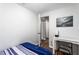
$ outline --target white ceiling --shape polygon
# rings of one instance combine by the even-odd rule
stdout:
[[[20,3],[18,4],[33,11],[37,13],[42,13],[48,11],[53,10],[64,7],[73,6],[78,4],[76,3]]]

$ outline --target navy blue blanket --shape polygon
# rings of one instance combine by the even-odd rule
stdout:
[[[31,50],[40,55],[52,55],[52,52],[47,49],[40,47],[31,43],[27,42],[20,45],[23,45],[26,49],[27,47],[30,51]]]

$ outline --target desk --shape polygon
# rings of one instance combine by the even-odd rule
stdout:
[[[73,41],[61,40],[57,40],[55,41],[56,45],[56,49],[58,49],[58,53],[60,51],[67,55],[68,54],[75,55],[79,55],[79,45],[77,41],[77,43]],[[57,43],[56,44],[56,42],[57,42]]]

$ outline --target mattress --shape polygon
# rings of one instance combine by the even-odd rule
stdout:
[[[51,51],[45,48],[41,47],[40,47],[37,45],[32,44],[32,43],[27,42],[20,45],[24,46],[24,47],[29,49],[40,55],[52,55],[52,51]]]
[[[0,55],[38,55],[38,54],[28,49],[21,45],[17,45],[19,46],[16,46],[6,49],[2,51],[0,51]]]
[[[28,42],[22,44],[9,48],[2,51],[0,51],[0,55],[52,55],[52,52],[47,49],[43,48]]]

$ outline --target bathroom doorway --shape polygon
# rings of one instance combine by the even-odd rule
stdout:
[[[49,16],[47,16],[39,18],[41,19],[40,30],[40,46],[45,48],[49,48]]]

